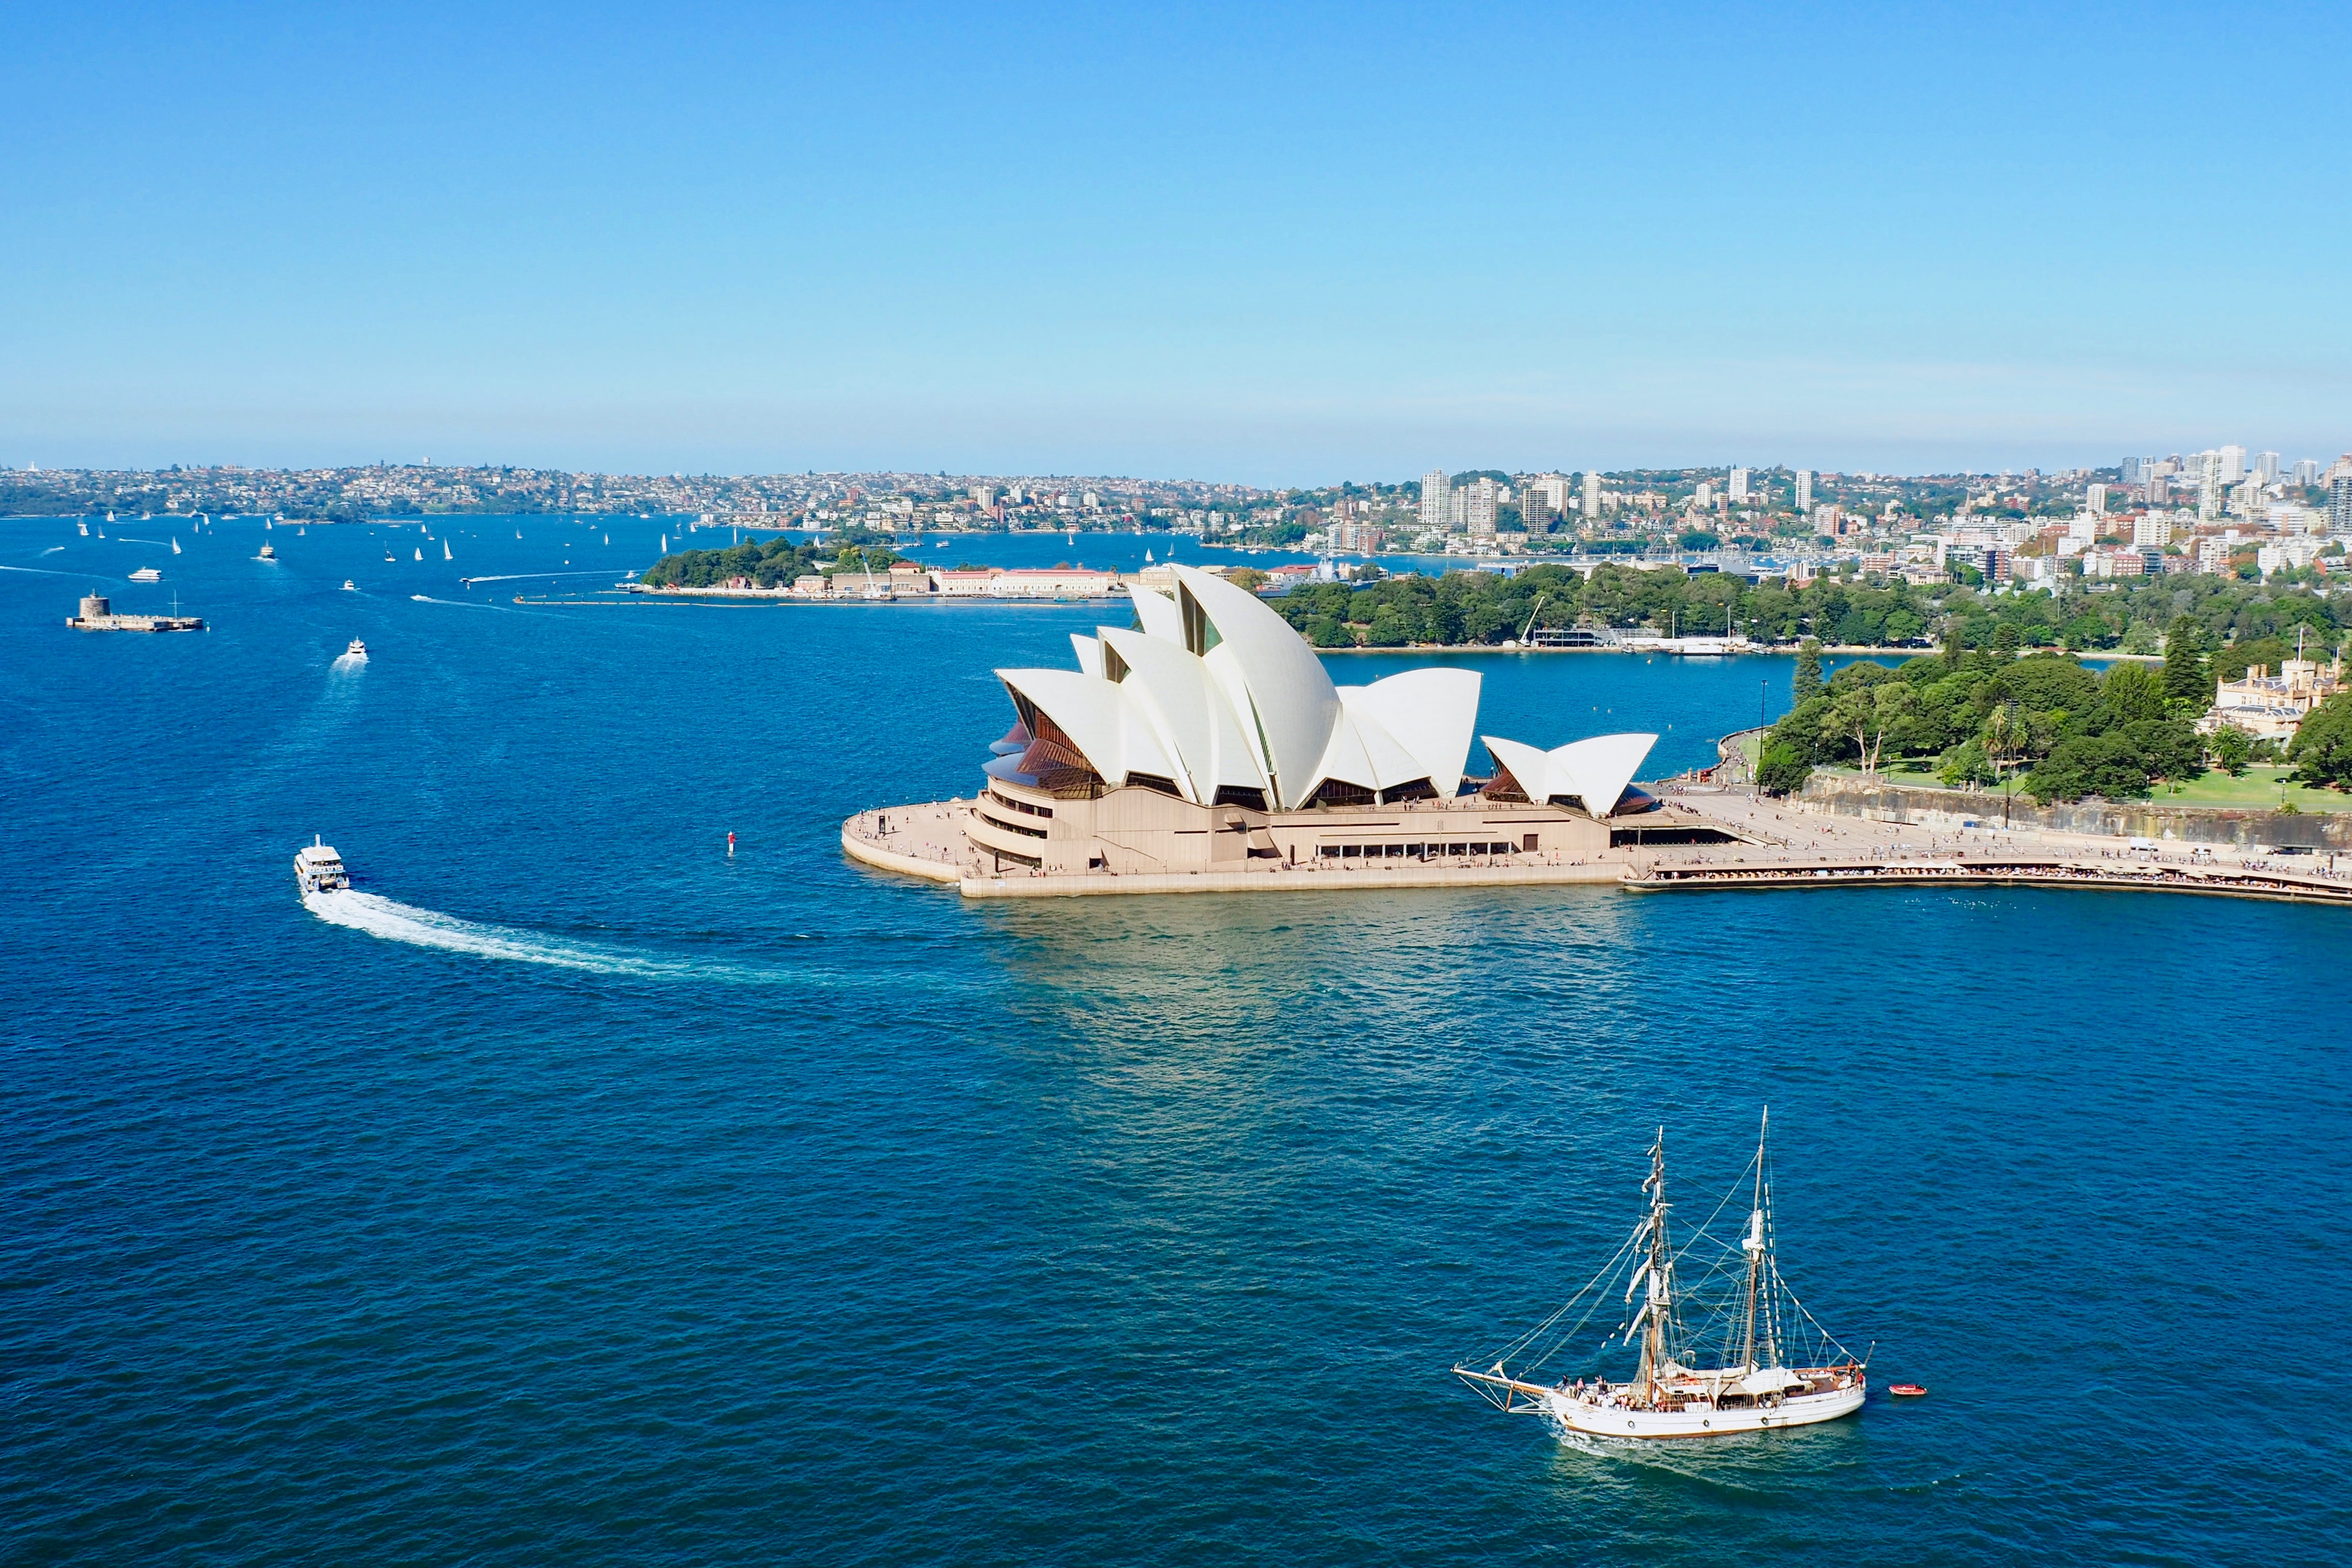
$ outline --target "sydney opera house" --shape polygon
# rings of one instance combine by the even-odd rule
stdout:
[[[1339,869],[1435,872],[1446,868],[1559,867],[1602,857],[1655,802],[1630,784],[1657,737],[1648,734],[1603,735],[1550,750],[1475,733],[1481,676],[1457,668],[1414,670],[1360,686],[1337,686],[1298,633],[1256,596],[1209,573],[1178,566],[1171,594],[1134,586],[1135,627],[1072,636],[1076,668],[997,669],[1016,714],[973,799],[898,812],[902,828],[935,822],[923,847],[892,838],[895,828],[845,833],[844,844],[859,858],[946,879],[1010,875],[1065,879]],[[1474,737],[1496,763],[1489,778],[1468,778]]]

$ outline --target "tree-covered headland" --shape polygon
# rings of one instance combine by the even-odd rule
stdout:
[[[1937,646],[1989,649],[2006,632],[2011,647],[2157,654],[2172,622],[2189,616],[2231,679],[2245,668],[2228,650],[2273,637],[2292,645],[2297,627],[2307,627],[2306,645],[2325,651],[2336,646],[2345,606],[2301,581],[2258,584],[2206,576],[2160,577],[2056,595],[2042,592],[1989,595],[1956,583],[1925,586],[1879,578],[1821,577],[1798,588],[1778,578],[1753,584],[1737,574],[1610,564],[1594,569],[1589,581],[1570,566],[1545,564],[1511,575],[1480,572],[1384,576],[1369,568],[1359,582],[1301,584],[1276,605],[1310,642],[1324,647],[1493,645],[1520,637],[1527,629],[1593,626],[1690,635],[1743,634],[1760,642],[1790,643],[1811,637],[1827,644],[1882,647]]]
[[[1777,794],[1799,789],[1817,766],[1927,773],[1951,787],[2007,783],[2044,804],[2097,796],[2113,800],[2143,798],[2167,784],[2187,783],[2218,765],[2236,773],[2263,751],[2234,729],[2200,737],[2193,726],[2211,703],[2215,679],[2252,663],[2277,664],[2294,651],[2273,637],[2215,650],[2200,622],[2183,614],[2172,625],[2162,666],[2120,662],[2101,674],[2065,652],[2022,652],[2007,626],[1998,628],[1992,645],[1913,658],[1895,666],[1870,659],[1848,665],[1809,691],[1801,679],[1797,704],[1766,734],[1759,752],[1758,783]],[[2304,782],[2343,788],[2352,778],[2352,693],[2334,698],[2308,719],[2289,754]]]
[[[822,542],[796,543],[782,533],[765,541],[749,540],[725,549],[688,550],[665,555],[638,578],[646,586],[714,587],[742,578],[763,589],[788,586],[800,576],[828,571],[881,571],[903,558],[887,548],[884,535],[851,531]]]

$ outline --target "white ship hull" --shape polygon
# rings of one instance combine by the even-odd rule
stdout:
[[[1592,1397],[1549,1390],[1543,1399],[1546,1411],[1569,1429],[1592,1435],[1635,1438],[1676,1438],[1722,1436],[1814,1424],[1842,1417],[1862,1408],[1867,1389],[1859,1384],[1852,1387],[1791,1397],[1777,1406],[1720,1409],[1694,1403],[1679,1410],[1633,1409],[1606,1405]]]

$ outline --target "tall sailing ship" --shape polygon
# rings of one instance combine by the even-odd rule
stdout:
[[[1544,1414],[1573,1432],[1629,1438],[1700,1437],[1813,1424],[1850,1415],[1865,1402],[1867,1363],[1846,1352],[1800,1304],[1778,1268],[1767,1150],[1769,1115],[1752,1163],[1732,1191],[1751,1183],[1746,1228],[1735,1244],[1710,1237],[1703,1226],[1678,1247],[1670,1237],[1663,1127],[1651,1148],[1646,1212],[1616,1254],[1573,1299],[1500,1353],[1484,1372],[1457,1364],[1454,1373],[1506,1414]],[[1632,1310],[1594,1345],[1586,1337],[1595,1318],[1619,1300]],[[1580,1353],[1583,1372],[1546,1383],[1539,1374]],[[1626,1376],[1622,1352],[1638,1344],[1638,1361]]]

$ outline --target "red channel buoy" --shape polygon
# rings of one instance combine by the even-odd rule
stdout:
[[[1890,1394],[1900,1396],[1924,1396],[1927,1392],[1923,1385],[1911,1383],[1900,1383],[1888,1385]]]

